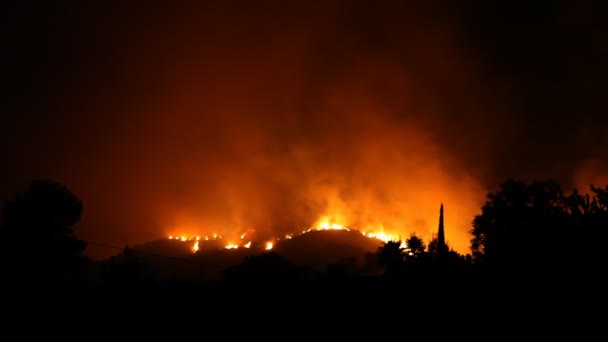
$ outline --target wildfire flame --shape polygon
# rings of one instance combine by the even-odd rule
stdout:
[[[326,222],[322,222],[316,229],[319,230],[346,230],[348,231],[349,229],[339,224],[334,223],[332,224],[328,223],[330,222],[324,221]]]
[[[366,237],[379,240],[385,243],[391,241],[396,241],[401,240],[399,236],[391,234],[384,233],[381,228],[376,231],[365,231],[356,229],[340,224],[336,223],[325,217],[318,221],[318,223],[312,228],[304,230],[297,234],[286,234],[282,239],[291,239],[295,236],[299,236],[305,234],[315,231],[333,230],[342,231],[355,231],[360,233]],[[199,249],[200,236],[194,236],[190,237],[185,235],[178,235],[176,236],[170,235],[168,239],[172,239],[184,241],[196,241],[191,248],[193,253],[197,252]],[[230,243],[225,246],[226,249],[251,248],[252,241],[248,241],[246,244]],[[214,233],[211,237],[207,235],[203,238],[207,241],[222,239],[222,236]],[[264,250],[272,250],[274,246],[273,241],[269,241],[264,244]],[[242,240],[250,233],[255,230],[249,228],[246,232],[240,235],[240,239]],[[401,248],[407,248],[405,241],[401,241]],[[282,238],[276,238],[274,240],[280,241]]]

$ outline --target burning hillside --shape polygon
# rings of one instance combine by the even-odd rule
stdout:
[[[239,242],[229,241],[221,236],[178,236],[133,246],[131,250],[141,252],[142,257],[149,260],[158,268],[159,272],[174,276],[183,268],[182,276],[187,276],[200,271],[201,267],[209,277],[219,276],[219,272],[229,267],[242,263],[245,258],[254,255],[264,255],[270,252],[275,252],[293,264],[322,272],[326,270],[329,265],[347,265],[346,267],[361,269],[370,269],[373,273],[379,270],[377,262],[373,257],[378,247],[382,245],[382,240],[370,233],[364,233],[354,228],[331,226],[304,230],[299,233],[269,240],[257,239],[254,232],[244,235]],[[390,239],[390,236],[379,235]]]
[[[362,231],[355,228],[345,226],[325,220],[320,220],[316,227],[307,229],[262,241],[256,238],[254,229],[250,229],[241,234],[238,241],[225,240],[222,235],[214,234],[201,236],[173,235],[169,236],[169,239],[187,243],[193,253],[197,252],[209,245],[212,250],[217,248],[217,242],[210,245],[204,243],[209,241],[218,242],[226,249],[237,249],[242,248],[249,249],[251,248],[265,250],[271,250],[280,245],[282,241],[294,239],[293,238],[314,232],[325,231],[338,231],[353,232],[372,240],[379,246],[381,242],[385,242],[399,240],[403,240],[398,236],[385,233],[381,231]],[[403,248],[407,248],[405,241],[401,241]]]

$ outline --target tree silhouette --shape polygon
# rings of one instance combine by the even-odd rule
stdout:
[[[53,181],[45,180],[38,180],[32,182],[24,193],[17,195],[14,201],[6,203],[3,209],[3,219],[0,230],[0,237],[2,244],[3,259],[9,268],[22,274],[44,274],[48,277],[58,276],[63,278],[75,276],[73,269],[68,271],[66,267],[82,261],[80,256],[86,247],[86,243],[74,236],[73,227],[80,218],[82,213],[82,202],[68,190],[65,186]]]
[[[425,253],[426,247],[426,246],[423,240],[414,233],[413,232],[407,240],[406,238],[406,243],[408,255],[409,256],[416,258],[420,256]]]
[[[564,257],[563,249],[567,237],[571,239],[572,227],[572,208],[580,208],[583,203],[580,198],[565,196],[559,184],[553,181],[536,181],[529,183],[512,180],[508,180],[501,185],[500,191],[488,194],[486,203],[482,209],[482,214],[476,216],[473,222],[471,248],[475,262],[488,265],[495,269],[505,270],[507,268],[547,270],[549,265]]]
[[[587,240],[577,239],[568,239],[564,245],[566,253],[572,257],[568,260],[583,262],[588,266],[602,266],[599,260],[602,260],[603,252],[605,248],[605,243],[603,237],[603,232],[608,226],[608,186],[602,188],[591,185],[589,194],[582,195],[576,189],[572,195],[566,198],[567,207],[570,214],[568,223],[571,231],[576,231],[578,236],[591,237]]]
[[[390,275],[397,273],[401,268],[404,262],[405,252],[405,248],[401,247],[401,241],[387,241],[383,246],[379,247],[377,253],[379,262],[385,267],[385,274]]]
[[[427,248],[428,253],[432,256],[436,256],[440,255],[439,242],[438,235],[435,233],[433,233],[430,240],[428,245]],[[446,243],[446,247],[449,248],[449,247]]]

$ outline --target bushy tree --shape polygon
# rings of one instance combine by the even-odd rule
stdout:
[[[17,272],[22,276],[27,275],[36,275],[42,277],[51,278],[55,276],[62,277],[75,277],[75,270],[70,267],[82,261],[81,254],[86,247],[86,243],[74,236],[74,226],[81,217],[83,208],[82,203],[65,185],[49,180],[38,180],[32,182],[26,190],[12,201],[6,203],[3,209],[3,218],[0,229],[0,237],[2,244],[2,259],[7,268]]]
[[[385,267],[385,274],[394,274],[400,270],[402,265],[404,264],[405,250],[401,245],[401,241],[388,241],[382,246],[378,248],[377,254],[379,262]]]
[[[426,250],[426,246],[423,240],[414,233],[413,232],[407,240],[406,238],[406,243],[408,256],[414,257],[415,258],[419,257],[424,254],[425,250]]]
[[[546,271],[564,272],[569,269],[574,269],[573,263],[595,263],[603,244],[600,232],[608,226],[608,189],[591,186],[590,194],[580,194],[576,189],[569,195],[565,194],[559,184],[554,181],[534,181],[529,183],[513,180],[508,180],[502,184],[499,191],[488,193],[486,203],[482,208],[482,212],[473,219],[471,247],[472,255],[475,262],[493,269],[528,271],[532,274],[541,274]]]

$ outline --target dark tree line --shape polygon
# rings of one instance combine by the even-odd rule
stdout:
[[[471,254],[463,256],[451,250],[442,258],[438,252],[436,235],[429,243],[425,250],[424,243],[415,234],[405,241],[408,248],[400,247],[402,241],[391,241],[380,247],[377,254],[388,276],[403,276],[415,274],[422,269],[425,276],[443,267],[450,271],[474,271],[485,276],[524,279],[529,281],[544,280],[554,280],[559,277],[584,281],[591,277],[601,278],[604,272],[602,259],[604,245],[603,232],[608,226],[608,187],[600,188],[591,185],[588,193],[584,194],[575,189],[567,194],[556,181],[538,181],[526,182],[514,180],[508,180],[501,184],[500,189],[487,195],[487,201],[473,221],[470,231],[472,237],[470,246]]]
[[[414,234],[405,240],[405,247],[398,241],[390,241],[379,248],[376,254],[377,259],[384,267],[384,279],[403,279],[414,281],[448,276],[459,280],[469,275],[493,277],[513,277],[530,280],[565,278],[585,281],[590,277],[603,278],[603,233],[608,225],[608,187],[601,188],[590,186],[589,192],[584,194],[576,190],[566,193],[555,181],[539,181],[527,182],[508,180],[501,185],[498,191],[489,193],[480,214],[472,220],[470,254],[462,255],[451,249],[436,235],[427,243]],[[75,236],[74,229],[83,212],[82,202],[63,185],[52,181],[34,181],[24,192],[5,204],[0,225],[1,264],[7,284],[53,282],[61,284],[86,281],[87,259],[81,256],[87,244]],[[237,265],[224,272],[227,278],[241,280],[245,278],[282,279],[286,277],[272,275],[272,271],[280,272],[288,278],[306,273],[292,268],[277,255],[247,259],[242,265]],[[108,284],[135,284],[150,283],[154,277],[150,270],[141,266],[139,259],[129,254],[126,249],[121,255],[105,263]]]
[[[487,203],[482,207],[482,213],[473,220],[471,247],[474,262],[488,270],[507,273],[524,272],[538,276],[567,276],[574,272],[590,276],[595,275],[595,268],[602,266],[600,262],[604,244],[603,233],[608,226],[608,187],[600,188],[590,185],[589,193],[583,194],[576,190],[568,194],[554,181],[537,181],[529,183],[512,180],[502,183],[499,191],[487,194]]]
[[[464,273],[464,269],[470,262],[470,255],[464,256],[451,249],[445,250],[438,248],[439,242],[435,234],[427,246],[423,240],[415,234],[411,234],[405,241],[405,245],[400,241],[390,241],[378,248],[377,254],[379,262],[385,266],[384,276],[391,278],[412,280],[419,281],[434,280],[436,276],[447,275],[454,275],[453,272]]]

